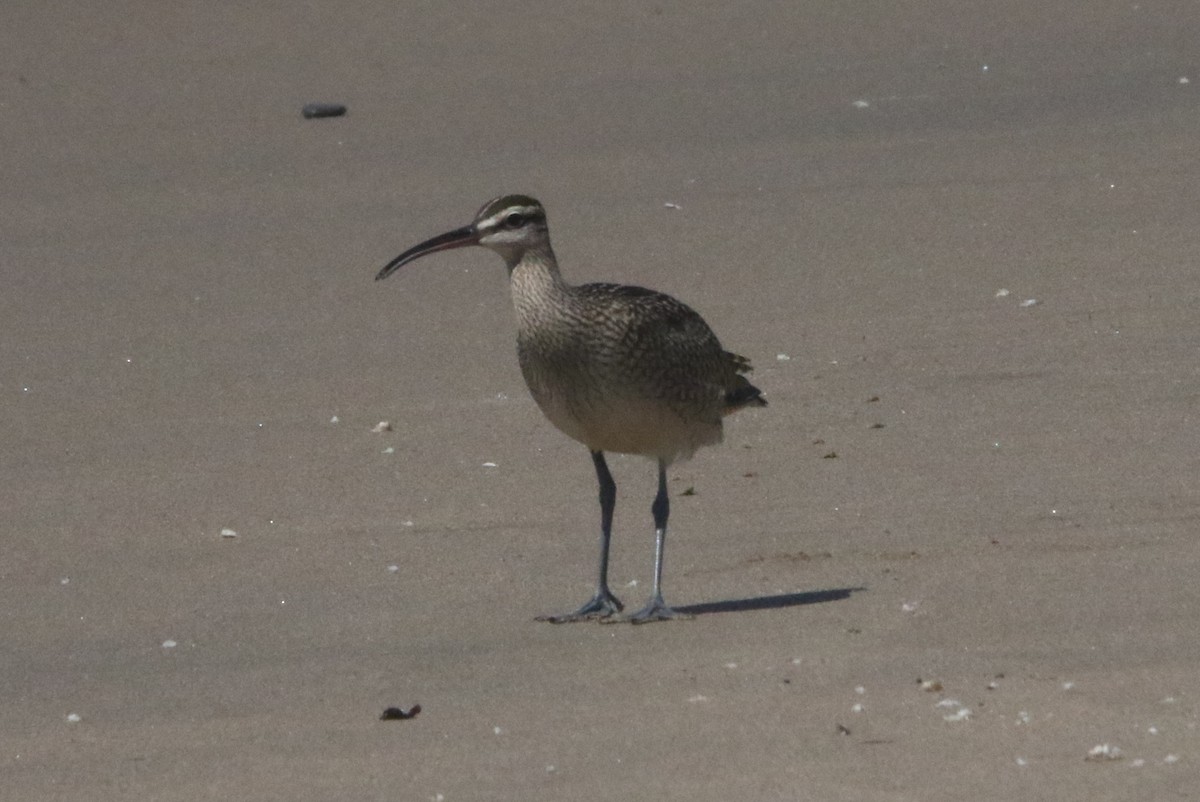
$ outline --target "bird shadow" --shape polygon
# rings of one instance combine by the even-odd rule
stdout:
[[[866,587],[855,587],[791,593],[699,603],[675,608],[678,612],[695,616],[722,613],[775,609],[824,603],[847,599],[855,592],[865,591]]]

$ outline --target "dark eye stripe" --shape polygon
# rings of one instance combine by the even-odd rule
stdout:
[[[533,222],[545,220],[545,215],[540,209],[534,208],[528,208],[518,211],[512,211],[505,214],[496,221],[495,225],[502,228],[515,229]]]

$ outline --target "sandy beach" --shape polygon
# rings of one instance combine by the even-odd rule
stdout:
[[[1187,2],[827,4],[312,4],[221,9],[133,1],[110,4],[9,4],[0,15],[0,317],[0,511],[0,798],[7,800],[947,800],[1168,800],[1200,796],[1200,460],[1198,455],[1200,12]],[[592,591],[599,514],[588,452],[552,428],[530,399],[515,361],[513,312],[502,261],[482,248],[429,256],[379,284],[374,272],[408,246],[468,221],[484,200],[513,191],[541,199],[567,280],[634,283],[674,294],[702,313],[729,349],[750,357],[770,405],[728,418],[725,442],[669,469],[672,510],[664,589],[694,619],[641,626],[536,623],[535,616],[572,610]],[[615,592],[640,607],[652,583],[654,465],[639,457],[610,459],[619,490],[611,572]],[[302,119],[308,102],[345,103],[345,117]],[[415,718],[381,721],[384,708],[417,706]]]

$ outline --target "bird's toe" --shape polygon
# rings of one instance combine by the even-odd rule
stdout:
[[[668,606],[660,599],[654,599],[641,609],[629,616],[627,620],[633,624],[641,624],[660,621],[679,619],[690,619],[695,617],[689,614],[680,612]]]
[[[615,615],[624,609],[624,605],[606,588],[601,588],[594,597],[574,612],[563,615],[538,616],[536,620],[549,623],[566,623],[587,620],[602,620]]]

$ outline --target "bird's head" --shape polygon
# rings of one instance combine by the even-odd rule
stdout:
[[[376,276],[376,280],[384,279],[404,265],[430,253],[474,245],[478,245],[491,249],[503,257],[511,269],[528,249],[549,248],[549,237],[545,211],[540,202],[527,195],[508,195],[491,200],[480,209],[471,223],[427,240],[405,251],[382,268]]]

